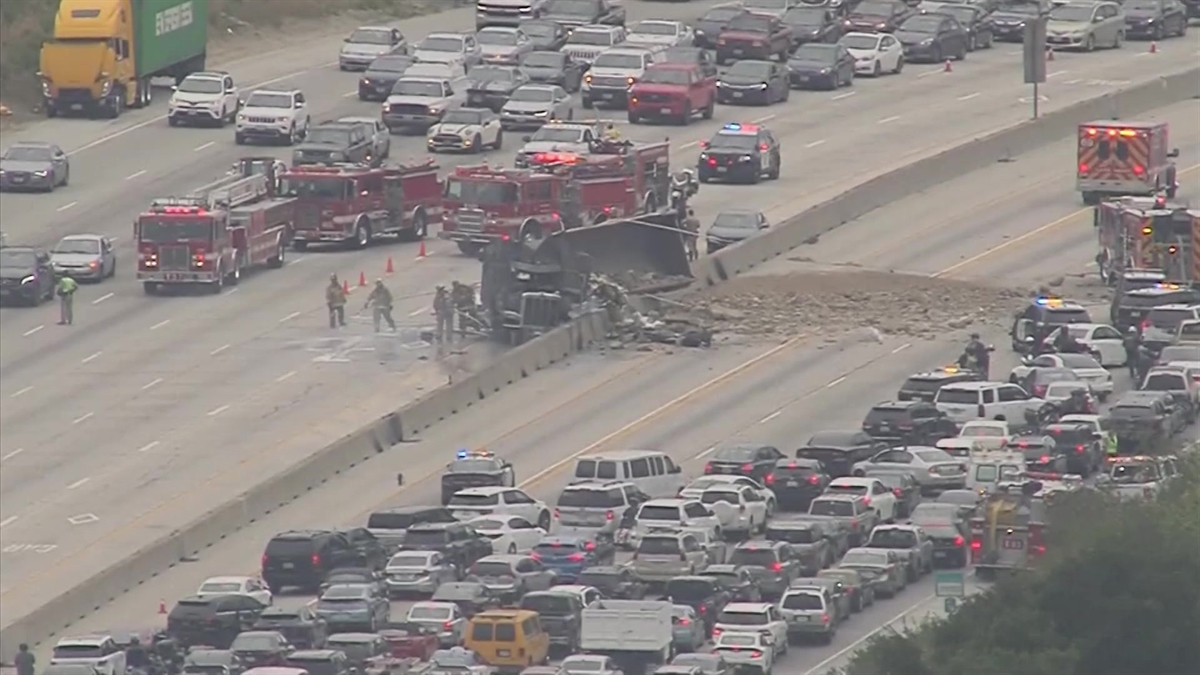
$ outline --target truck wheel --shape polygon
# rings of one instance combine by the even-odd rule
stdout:
[[[284,266],[285,262],[286,245],[282,240],[278,243],[276,255],[268,260],[268,267],[274,269],[278,269]]]
[[[497,150],[501,150],[503,146],[503,131],[498,129],[497,133],[496,138],[493,145],[493,149]]]
[[[715,95],[710,100],[706,107],[702,111],[702,118],[705,120],[711,120],[715,113],[716,98]]]
[[[217,279],[209,284],[208,290],[210,294],[217,295],[221,293],[224,287],[225,276],[222,272],[217,274]]]
[[[235,286],[239,285],[241,277],[241,264],[235,261],[233,271],[227,276],[226,281],[227,285],[231,286]]]
[[[413,215],[412,222],[412,238],[415,240],[421,240],[426,238],[428,233],[428,225],[426,215],[424,211],[418,211]]]
[[[366,248],[371,239],[370,227],[365,223],[361,221],[356,226],[354,243],[356,248],[361,249]]]
[[[156,295],[158,291],[158,284],[155,282],[143,282],[143,288],[145,295]]]
[[[581,103],[583,108],[590,110],[594,108],[594,103],[589,99],[585,97],[581,97]]]
[[[477,133],[473,138],[472,147],[472,152],[477,154],[483,152],[484,149],[482,143],[482,139],[481,135]]]
[[[475,257],[479,256],[483,249],[482,245],[472,242],[457,242],[457,246],[461,253],[469,257]]]
[[[50,103],[46,103],[45,108],[45,113],[46,117],[52,119],[58,117],[58,112],[54,105]]]
[[[692,119],[693,113],[690,102],[685,105],[680,121],[681,125],[685,126],[690,125]]]

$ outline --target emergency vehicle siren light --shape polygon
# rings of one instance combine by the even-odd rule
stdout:
[[[729,123],[724,126],[724,130],[731,131],[751,133],[756,133],[760,127],[756,124]]]
[[[580,158],[577,154],[571,153],[545,152],[534,154],[533,161],[538,164],[561,163],[573,164],[580,162]]]
[[[190,197],[167,197],[152,200],[151,207],[151,211],[155,212],[175,214],[201,214],[206,213],[207,202],[203,199]]]
[[[466,449],[462,449],[458,451],[457,456],[458,459],[466,459],[469,455],[469,451]]]
[[[1144,236],[1151,236],[1153,233],[1153,226],[1147,225],[1142,227],[1141,232]]]
[[[1054,308],[1061,307],[1063,302],[1061,298],[1050,296],[1038,296],[1035,300],[1035,304],[1041,306]]]

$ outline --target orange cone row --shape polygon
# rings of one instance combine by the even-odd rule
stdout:
[[[390,275],[395,273],[395,266],[393,258],[389,256],[386,261],[385,274]],[[357,287],[367,287],[367,279],[364,271],[360,271]],[[423,258],[427,257],[426,244],[421,241],[417,258]],[[343,280],[343,292],[348,294],[352,290],[348,281]]]

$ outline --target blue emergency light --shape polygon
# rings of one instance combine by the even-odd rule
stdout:
[[[467,449],[463,449],[457,452],[457,459],[465,459],[469,457],[469,452]]]
[[[739,132],[756,132],[758,128],[758,125],[745,125],[738,123],[728,123],[724,126],[724,130]]]
[[[1035,304],[1040,306],[1057,307],[1061,307],[1063,303],[1062,299],[1057,297],[1043,296],[1038,296],[1035,300]]]

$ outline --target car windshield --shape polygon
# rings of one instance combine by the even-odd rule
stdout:
[[[763,625],[769,623],[768,618],[765,613],[761,612],[739,611],[721,611],[717,619],[718,623],[734,625]]]
[[[308,675],[340,675],[341,669],[337,662],[323,655],[301,655],[297,656],[289,656],[287,660],[287,666],[302,668]]]
[[[211,238],[212,232],[211,218],[162,220],[147,218],[141,218],[139,222],[139,241],[153,243],[160,243],[195,240],[207,240]]]
[[[596,4],[594,0],[552,0],[546,11],[551,14],[566,15],[577,15],[591,17],[596,9]]]
[[[646,21],[635,25],[630,32],[632,34],[639,34],[663,36],[673,36],[677,34],[677,29],[675,24],[669,23],[654,22]]]
[[[559,507],[594,508],[603,508],[610,509],[622,506],[624,502],[620,489],[594,489],[587,488],[583,489],[565,489],[560,495],[557,503]]]
[[[1164,347],[1159,354],[1159,362],[1169,363],[1174,361],[1185,362],[1200,362],[1200,348],[1182,345]]]
[[[637,517],[640,520],[672,521],[677,522],[681,520],[680,510],[677,506],[656,505],[650,504],[642,507]]]
[[[285,179],[282,184],[281,194],[292,197],[323,199],[344,199],[347,194],[347,189],[351,182],[337,178],[311,178],[292,176]],[[145,226],[143,225],[142,239],[146,237]]]
[[[677,68],[649,68],[641,80],[643,83],[654,84],[688,85],[690,82],[689,71]]]
[[[758,226],[757,212],[726,211],[719,214],[713,222],[713,227],[736,230],[756,230]],[[725,461],[738,462],[744,462],[753,461],[755,453],[753,449],[738,449],[735,455],[732,450],[730,456],[722,456],[720,452],[713,458]]]
[[[54,248],[54,253],[71,254],[98,254],[100,251],[100,244],[98,240],[92,239],[63,239]]]
[[[644,64],[644,58],[639,54],[630,54],[606,53],[598,56],[593,63],[593,68],[607,68],[619,70],[634,70],[641,69]]]
[[[885,529],[877,528],[872,533],[869,540],[869,545],[873,547],[888,548],[910,548],[916,545],[917,541],[916,535],[912,532],[907,530],[893,529]]]
[[[375,59],[370,65],[368,72],[379,72],[402,73],[414,63],[414,58],[405,56],[387,56]]]
[[[601,672],[606,670],[604,661],[597,658],[587,658],[583,655],[577,655],[563,661],[563,665],[564,669],[571,673],[580,672]]]
[[[1150,324],[1155,327],[1170,332],[1175,332],[1184,320],[1191,320],[1196,318],[1196,313],[1190,309],[1160,308],[1156,308],[1151,310],[1147,318]]]
[[[445,195],[448,199],[466,204],[485,205],[492,205],[514,203],[518,201],[519,190],[516,184],[485,181],[466,181],[452,178],[446,181]]]
[[[881,552],[874,552],[867,550],[851,550],[844,555],[841,562],[842,566],[860,565],[867,566],[882,566],[888,564],[888,558],[886,554]]]
[[[435,547],[443,545],[447,539],[447,533],[443,530],[410,530],[406,532],[404,542],[405,546],[415,548],[427,546],[430,547]]]
[[[705,600],[714,594],[714,581],[707,580],[682,578],[669,581],[666,586],[666,595],[674,600]]]
[[[949,4],[940,6],[936,11],[937,13],[949,15],[961,23],[966,24],[972,23],[975,19],[976,11],[971,5],[957,5]]]
[[[741,566],[760,567],[770,567],[777,562],[777,557],[774,550],[755,547],[739,547],[733,551],[728,561],[729,564]]]
[[[411,555],[399,554],[391,558],[386,565],[389,567],[426,567],[429,560],[427,556],[419,555]]]
[[[489,531],[505,529],[505,523],[502,521],[491,519],[482,519],[480,520],[471,520],[470,525],[477,531]]]
[[[924,34],[936,34],[942,23],[941,17],[926,15],[919,15],[906,20],[900,27],[902,31]]]
[[[583,131],[576,128],[567,128],[551,126],[543,126],[531,136],[531,142],[574,143],[583,143]],[[602,475],[596,477],[603,478],[611,478],[615,476],[608,476]]]
[[[792,544],[805,545],[818,543],[822,536],[812,529],[804,527],[770,527],[764,532],[764,537],[770,541],[783,541]]]
[[[746,13],[734,17],[727,25],[726,30],[733,32],[770,33],[771,25],[771,19],[765,16]]]
[[[675,555],[680,553],[679,542],[675,537],[668,537],[650,536],[645,537],[641,540],[637,549],[638,554],[654,555],[663,554]]]
[[[1154,373],[1149,376],[1144,383],[1142,389],[1149,391],[1175,391],[1182,390],[1187,388],[1187,381],[1185,377],[1182,373],[1172,372],[1164,372],[1162,373]]]
[[[400,79],[393,86],[390,94],[398,96],[431,97],[437,98],[443,96],[443,88],[441,82],[422,80]]]
[[[535,611],[542,615],[559,616],[570,615],[573,606],[568,596],[554,594],[538,594],[525,597],[521,602],[521,608]]]
[[[1004,7],[996,13],[1001,14],[1021,17],[1037,15],[1040,11],[1039,3],[1021,3],[1020,4],[1010,5]]]
[[[867,51],[877,50],[880,38],[873,35],[868,35],[859,34],[855,35],[847,35],[838,42],[848,49]]]
[[[755,450],[749,447],[728,447],[717,450],[713,456],[713,460],[733,462],[748,462],[754,460]],[[743,213],[726,212],[717,216],[714,225],[719,225],[735,227],[745,218],[753,219],[753,214]]]
[[[228,594],[239,593],[241,590],[241,584],[236,582],[212,582],[205,583],[200,587],[199,592],[203,594]]]
[[[54,647],[53,654],[54,658],[73,659],[94,659],[103,657],[104,653],[100,646],[96,645],[84,645],[62,645]]]
[[[890,16],[894,13],[895,7],[893,3],[885,2],[863,2],[854,9],[853,14],[863,16]]]
[[[1003,427],[983,424],[968,424],[964,426],[959,435],[963,437],[979,438],[1002,437],[1007,435]]]
[[[362,586],[346,584],[348,585],[336,585],[329,588],[322,594],[321,600],[359,600],[364,598],[367,593],[366,588]]]
[[[770,74],[771,70],[771,64],[763,61],[743,60],[734,63],[725,74],[730,75],[766,79]]]
[[[1052,9],[1049,14],[1049,19],[1053,21],[1074,22],[1090,22],[1095,8],[1089,5],[1061,5]]]
[[[515,31],[501,30],[489,30],[485,29],[477,33],[478,43],[486,45],[513,46],[517,45],[517,34]]]
[[[35,162],[48,161],[52,158],[52,151],[49,147],[35,146],[14,146],[5,151],[2,158],[6,160]]]
[[[435,620],[437,621],[444,620],[450,617],[451,611],[449,607],[423,606],[418,605],[412,607],[409,611],[407,616],[409,620]]]
[[[825,23],[826,15],[826,10],[822,7],[800,7],[791,9],[783,16],[783,20],[791,25],[804,26],[820,26]]]
[[[308,136],[305,140],[306,143],[321,144],[330,144],[340,146],[346,146],[350,145],[350,133],[349,129],[316,127],[311,129]]]
[[[1049,399],[1070,398],[1073,393],[1077,391],[1087,392],[1089,388],[1086,384],[1077,382],[1060,382],[1050,384],[1047,388],[1044,397]]]
[[[223,93],[223,83],[221,79],[209,77],[187,77],[178,85],[177,90],[182,93],[215,94]]]
[[[292,108],[292,98],[291,94],[255,92],[246,100],[245,108],[265,108],[288,109]]]
[[[784,596],[782,604],[783,609],[815,611],[813,610],[822,610],[824,606],[821,596],[815,593],[790,593]]]
[[[432,51],[461,53],[463,50],[461,38],[445,36],[431,36],[424,39],[419,45],[417,49],[423,51]]]
[[[836,516],[854,516],[854,508],[852,503],[842,500],[813,500],[810,505],[809,513],[813,515]]]
[[[718,133],[709,141],[707,149],[722,152],[740,152],[745,153],[752,152],[756,149],[757,143],[757,137],[752,134],[726,133]]]
[[[555,36],[557,32],[553,24],[540,22],[531,22],[529,23],[523,23],[521,27],[524,33],[528,36],[536,38],[551,38]],[[544,52],[542,53],[554,54],[554,52]]]
[[[446,112],[441,119],[444,124],[480,125],[484,123],[483,111],[471,109],[454,109]],[[474,472],[481,473],[495,470],[494,463],[488,460],[461,460],[454,463],[451,468],[451,472]]]
[[[536,67],[561,67],[565,59],[563,54],[556,52],[537,51],[528,53],[521,58],[521,65]]]
[[[495,461],[488,459],[474,459],[468,458],[454,461],[448,469],[453,473],[488,473],[496,471],[497,467]],[[445,120],[453,123],[464,124],[479,124],[481,113],[474,110],[464,109],[448,111],[447,116],[451,113],[467,113],[454,120]]]
[[[922,460],[927,463],[948,462],[953,459],[949,454],[939,450],[927,450],[925,451],[917,451],[913,453]]]
[[[514,576],[510,563],[501,561],[485,561],[476,562],[470,569],[470,574],[482,577],[509,577]]]
[[[492,494],[469,494],[459,493],[452,496],[448,503],[449,508],[460,507],[480,507],[493,506],[499,504],[499,495],[494,493]]]
[[[825,64],[835,62],[836,50],[835,45],[825,45],[810,43],[803,45],[793,53],[791,60],[793,61]]]
[[[977,404],[979,396],[977,390],[973,389],[966,389],[948,388],[944,387],[939,389],[935,397],[936,403],[955,404],[968,404],[972,405]]]
[[[235,639],[231,645],[231,651],[274,651],[280,646],[274,634],[254,633],[241,633]]]
[[[392,44],[391,33],[389,30],[381,29],[356,29],[348,39],[348,43],[357,44],[388,45]]]
[[[598,46],[608,46],[612,44],[612,33],[608,31],[582,30],[576,30],[568,37],[567,44]]]
[[[715,8],[710,10],[701,17],[700,22],[724,23],[741,14],[746,11],[738,7],[728,7],[724,8]]]
[[[1122,4],[1125,11],[1133,10],[1143,12],[1157,12],[1160,7],[1159,0],[1132,0]]]
[[[543,87],[521,87],[514,92],[510,97],[512,101],[548,103],[554,101],[554,90]]]
[[[1148,405],[1120,404],[1109,409],[1109,417],[1115,419],[1137,419],[1150,417],[1154,416],[1154,409]]]
[[[1113,482],[1121,484],[1142,484],[1157,481],[1159,477],[1158,466],[1146,463],[1123,462],[1114,465],[1110,474],[1110,478]]]

